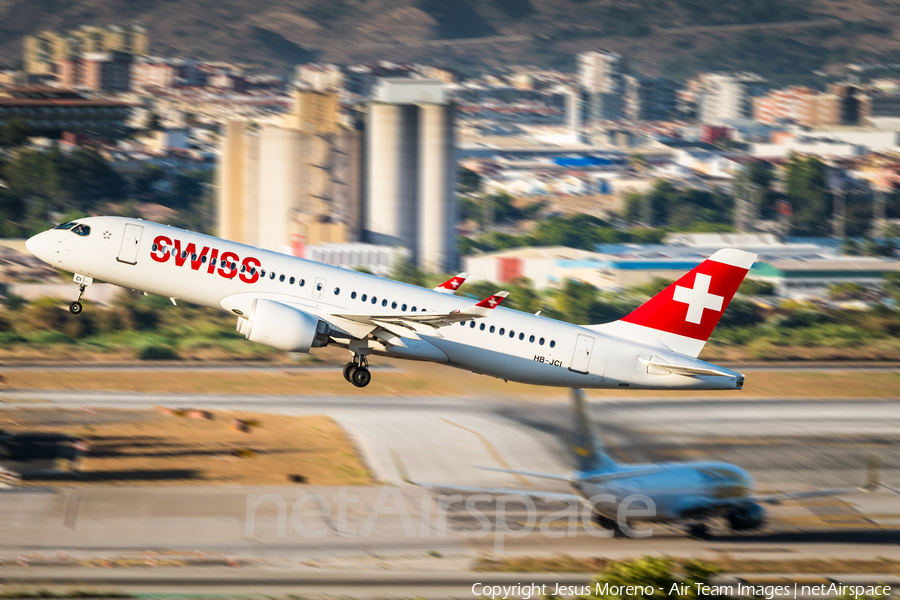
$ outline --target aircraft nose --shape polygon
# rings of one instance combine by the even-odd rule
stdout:
[[[25,244],[28,251],[38,258],[46,262],[48,262],[51,249],[51,235],[46,231],[38,234],[26,240]]]

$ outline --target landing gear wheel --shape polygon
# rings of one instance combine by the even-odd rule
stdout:
[[[348,362],[343,368],[343,375],[346,381],[351,382],[350,371],[356,367],[355,363],[351,362]]]
[[[367,368],[361,367],[355,367],[350,372],[350,380],[353,385],[360,388],[367,386],[371,380],[371,373]]]
[[[697,539],[706,539],[709,537],[709,533],[708,528],[706,523],[695,523],[688,526],[688,534],[690,538]]]
[[[71,303],[69,307],[70,312],[75,315],[80,314],[83,310],[83,306],[80,302],[76,301]]]

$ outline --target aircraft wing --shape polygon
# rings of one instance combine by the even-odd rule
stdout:
[[[422,330],[422,326],[434,329],[477,318],[487,317],[491,311],[501,304],[504,298],[508,297],[508,292],[501,291],[463,310],[455,310],[448,313],[430,313],[426,312],[397,314],[359,313],[336,313],[332,316],[367,325],[376,326],[393,325],[427,333]]]
[[[391,451],[397,470],[402,480],[406,483],[427,489],[437,489],[458,492],[464,494],[484,494],[500,496],[505,495],[515,495],[547,500],[572,501],[582,502],[582,498],[574,493],[564,493],[535,490],[508,489],[502,488],[485,488],[440,484],[414,481],[410,478],[400,457],[396,452]]]
[[[571,477],[567,475],[552,474],[536,472],[512,470],[492,467],[480,466],[473,466],[478,469],[497,472],[518,475],[562,481],[572,481]]]
[[[785,501],[797,500],[817,497],[842,495],[858,493],[866,493],[872,491],[864,487],[855,487],[853,488],[842,488],[824,489],[801,492],[794,492],[746,497],[740,500],[749,500],[760,503],[775,504],[779,504]]]
[[[441,293],[453,295],[461,286],[469,276],[469,274],[465,272],[461,272],[455,276],[436,287],[433,290]]]

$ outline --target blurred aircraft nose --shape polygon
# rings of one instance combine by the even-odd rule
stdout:
[[[50,262],[50,255],[52,251],[52,246],[54,242],[52,238],[53,237],[49,231],[45,231],[34,236],[26,240],[25,244],[28,251],[38,258],[46,262]]]

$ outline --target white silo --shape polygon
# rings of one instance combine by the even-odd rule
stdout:
[[[369,189],[365,223],[368,241],[380,244],[400,244],[415,252],[417,239],[417,172],[418,118],[416,105],[377,102],[369,105],[369,122],[367,134],[368,177]]]
[[[419,106],[420,115],[419,132],[419,167],[418,264],[428,271],[440,273],[450,270],[455,266],[455,179],[456,149],[454,131],[454,110],[450,104],[424,104]]]

